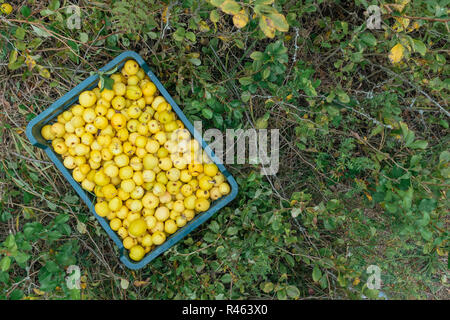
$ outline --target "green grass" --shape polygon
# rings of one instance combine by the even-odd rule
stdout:
[[[240,2],[251,18],[242,30],[233,26],[232,15],[202,0],[174,2],[162,1],[77,1],[81,11],[81,29],[70,29],[64,1],[51,1],[49,5],[31,0],[14,2],[12,14],[1,15],[0,34],[0,198],[0,298],[9,299],[321,299],[376,298],[379,291],[367,289],[367,266],[376,264],[381,270],[381,290],[391,299],[443,299],[448,297],[449,156],[448,113],[448,19],[445,1],[411,1],[402,10],[382,8],[382,30],[367,30],[365,11],[370,1],[266,1],[284,16],[290,26],[287,32],[276,31],[274,38],[267,38],[259,24],[259,8],[248,1]],[[227,166],[241,188],[236,200],[144,269],[130,272],[118,261],[117,249],[42,150],[30,146],[24,132],[27,123],[61,96],[125,49],[139,52],[191,120],[202,120],[204,128],[280,128],[280,172],[275,176],[260,176],[260,167],[248,164]],[[68,289],[66,281],[68,265],[80,266],[82,290]],[[400,42],[406,50],[401,62],[393,65],[388,57],[391,48]],[[411,16],[407,29],[398,29],[397,15]],[[119,14],[123,8],[132,8],[129,15]]]

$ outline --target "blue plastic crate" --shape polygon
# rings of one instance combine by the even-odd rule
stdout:
[[[51,146],[47,142],[41,135],[41,128],[48,123],[52,123],[55,118],[61,113],[77,102],[79,94],[83,91],[92,89],[97,86],[99,79],[99,75],[93,75],[83,81],[55,102],[47,109],[30,121],[26,129],[26,134],[31,144],[44,150],[52,161],[86,204],[109,236],[119,248],[120,259],[124,265],[131,269],[138,269],[142,268],[158,256],[167,250],[207,220],[215,213],[234,199],[238,192],[238,186],[235,180],[215,155],[212,150],[201,137],[173,99],[139,54],[132,51],[127,51],[122,53],[102,68],[99,70],[104,72],[109,71],[116,67],[120,69],[128,59],[134,59],[144,70],[151,80],[156,86],[160,93],[172,107],[178,117],[184,124],[186,128],[190,131],[191,135],[201,143],[202,147],[214,163],[216,163],[219,169],[227,179],[231,189],[230,194],[213,202],[209,210],[198,215],[182,228],[181,228],[174,234],[167,238],[166,242],[151,251],[139,262],[134,262],[130,260],[121,240],[115,231],[110,228],[108,221],[104,218],[97,215],[94,208],[94,203],[95,197],[81,188],[80,184],[74,180],[70,171],[64,167],[61,157],[53,151]]]

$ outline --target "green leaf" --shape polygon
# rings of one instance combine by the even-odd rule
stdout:
[[[408,129],[406,132],[406,133],[404,136],[405,144],[408,148],[414,142],[415,136],[414,132]]]
[[[238,228],[236,227],[229,227],[227,230],[227,235],[232,236],[238,233]]]
[[[270,293],[272,290],[273,292],[274,286],[272,282],[264,282],[266,283],[262,283],[261,286],[262,291],[266,293]]]
[[[250,54],[250,58],[256,61],[260,61],[263,60],[264,54],[264,53],[259,51],[255,51]]]
[[[410,148],[415,149],[426,149],[427,145],[428,147],[428,142],[423,140],[417,140],[415,141],[409,145]]]
[[[375,37],[372,33],[366,32],[360,36],[360,37],[363,42],[369,46],[376,46],[377,42],[376,38]]]
[[[289,29],[289,25],[286,19],[283,14],[277,13],[270,13],[268,16],[273,22],[274,27],[278,30],[282,32],[287,32]]]
[[[450,152],[445,150],[445,151],[442,152],[439,157],[439,162],[441,163],[445,163],[443,164],[450,162]]]
[[[291,215],[293,218],[297,218],[301,213],[302,212],[301,208],[293,208],[291,211]]]
[[[210,13],[210,19],[213,23],[217,23],[219,21],[220,17],[220,16],[217,10],[212,10]]]
[[[254,12],[258,15],[266,15],[274,13],[278,13],[278,11],[273,7],[268,5],[262,4],[258,4],[254,6]]]
[[[60,4],[59,0],[51,0],[49,5],[48,7],[49,9],[54,11],[60,8]]]
[[[423,214],[423,217],[421,219],[417,220],[417,225],[420,227],[424,227],[429,224],[430,220],[430,216],[429,213],[425,211]]]
[[[420,40],[413,39],[413,46],[414,52],[418,52],[419,53],[423,56],[425,56],[427,49],[425,44]]]
[[[31,256],[30,255],[23,252],[17,252],[14,256],[14,258],[18,264],[22,264],[26,262]]]
[[[428,212],[428,213],[432,211],[436,208],[437,204],[435,199],[422,199],[419,205],[419,210],[423,212]]]
[[[405,193],[402,200],[403,206],[404,209],[409,210],[411,207],[413,195],[414,190],[412,189],[414,188],[409,188]]]
[[[286,290],[284,289],[280,289],[282,290],[278,290],[277,293],[277,298],[280,300],[285,300],[287,299]]]
[[[316,264],[313,269],[312,276],[314,282],[315,282],[319,281],[322,276],[322,274],[320,269]]]
[[[260,19],[259,20],[259,26],[260,28],[266,36],[266,37],[270,38],[274,38],[275,34],[275,29],[273,21],[269,17],[262,15]]]
[[[185,37],[185,33],[186,33],[184,28],[181,27],[179,28],[174,32],[173,36],[174,40],[179,42],[183,41],[184,37]]]
[[[3,260],[0,260],[0,270],[3,272],[9,271],[8,270],[11,264],[11,258],[8,256],[6,256],[1,259]]]
[[[268,78],[270,75],[270,67],[266,67],[263,71],[262,73],[262,77],[264,80]]]
[[[255,0],[254,3],[254,5],[268,5],[273,4],[274,0]]]
[[[189,59],[189,60],[192,64],[196,66],[200,66],[201,64],[201,60],[197,58],[193,58]]]
[[[211,0],[211,4],[214,6],[218,7],[222,5],[223,4],[225,0]]]
[[[89,39],[89,37],[87,33],[83,32],[81,32],[79,36],[80,36],[80,40],[82,43],[86,43]]]
[[[14,289],[16,290],[13,290],[9,296],[9,299],[14,300],[18,300],[22,299],[24,295],[23,291],[19,289]]]
[[[26,32],[26,30],[24,28],[20,27],[18,29],[17,27],[15,34],[16,38],[21,39],[19,40],[23,40],[25,36]]]
[[[320,282],[319,282],[322,289],[326,289],[328,287],[328,283],[327,278],[324,274],[320,280]]]
[[[102,92],[106,87],[106,89],[111,90],[113,89],[114,81],[114,80],[107,76],[102,76],[101,79],[103,80],[102,85],[100,89]]]
[[[12,250],[17,247],[15,239],[15,236],[13,234],[9,234],[6,238],[3,244],[7,249]]]
[[[14,50],[10,52],[9,59],[9,64],[12,64],[17,60],[18,56],[18,51],[16,50]]]
[[[224,283],[230,283],[232,279],[231,275],[228,273],[226,274],[224,274],[221,278],[220,280]]]
[[[47,9],[43,9],[45,10],[41,10],[40,13],[42,17],[50,16],[50,15],[54,14],[54,11]]]
[[[290,285],[291,286],[286,287],[286,291],[287,295],[291,298],[296,299],[300,296],[300,292],[298,288],[294,286]]]
[[[64,196],[63,201],[64,201],[70,204],[75,204],[79,201],[79,197],[75,195],[67,194],[68,195]]]
[[[67,214],[61,214],[57,216],[54,220],[55,225],[59,225],[67,222],[68,220],[69,222],[70,216]]]
[[[251,96],[250,92],[246,91],[242,92],[241,96],[241,100],[245,103],[249,101],[251,97]]]
[[[187,32],[185,35],[185,37],[189,40],[194,43],[196,42],[196,37],[194,33],[192,32]]]
[[[253,81],[252,77],[243,77],[239,79],[240,84],[244,85],[248,85],[252,83],[253,83]]]
[[[25,61],[25,57],[21,56],[19,56],[15,62],[8,64],[8,68],[11,70],[16,70],[21,67],[24,63]]]
[[[213,115],[213,111],[209,108],[206,108],[202,109],[202,115],[207,119],[212,119]]]
[[[22,6],[20,10],[21,14],[26,18],[30,16],[31,12],[31,10],[28,6],[24,5],[26,6]]]
[[[427,229],[422,228],[421,230],[420,228],[420,232],[424,240],[429,241],[432,239],[432,232]]]
[[[232,15],[238,14],[241,9],[241,7],[238,3],[233,0],[225,0],[220,6],[221,10],[225,13],[230,14],[234,14]]]
[[[338,96],[339,101],[343,103],[349,103],[350,101],[350,99],[348,95],[342,90],[338,90],[337,94]]]
[[[47,31],[35,26],[36,25],[31,25],[32,28],[36,35],[42,37],[46,38],[51,36]]]

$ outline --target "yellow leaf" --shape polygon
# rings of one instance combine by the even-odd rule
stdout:
[[[263,32],[268,38],[274,38],[275,34],[275,27],[273,21],[268,17],[264,15],[262,15],[260,19],[259,24],[260,28]]]
[[[437,247],[436,249],[436,253],[437,252],[439,256],[446,256],[448,253],[441,249],[442,248]]]
[[[33,288],[34,293],[40,296],[44,295],[46,293],[36,288]]]
[[[149,282],[147,281],[141,281],[137,280],[135,281],[134,282],[134,286],[139,287],[141,287],[149,284]]]
[[[33,57],[27,54],[26,57],[26,58],[25,62],[27,66],[30,71],[36,66],[36,62]]]
[[[222,36],[218,36],[218,38],[224,42],[229,42],[230,40],[230,38]]]
[[[166,23],[167,21],[167,14],[168,6],[166,6],[163,11],[162,14],[162,19],[163,23]]]
[[[272,21],[275,28],[276,29],[282,32],[287,32],[289,28],[289,27],[288,23],[286,19],[282,14],[276,13],[270,13],[269,16]]]
[[[408,3],[411,1],[409,0],[396,0],[397,5],[394,6],[398,9],[399,12],[403,11],[403,10]]]
[[[45,68],[41,66],[38,66],[39,72],[39,74],[43,77],[47,79],[49,79],[51,75],[50,76],[50,72]]]
[[[402,44],[398,43],[390,50],[389,57],[391,63],[395,64],[401,61],[404,55],[405,48],[404,47]]]
[[[360,282],[360,279],[359,278],[355,278],[353,282],[353,286],[357,286]]]
[[[415,21],[411,24],[413,25],[410,25],[407,31],[410,32],[417,30],[420,28],[420,24],[416,21]]]
[[[199,30],[202,32],[206,32],[210,31],[210,28],[206,22],[202,20],[201,22],[200,20],[199,26]]]
[[[397,11],[400,12],[402,12],[407,4],[411,1],[409,0],[395,0],[396,3],[388,4],[385,5],[386,7],[393,8]]]
[[[406,18],[398,17],[394,17],[396,21],[392,28],[397,32],[400,32],[404,30],[408,27],[410,23],[410,19]]]
[[[243,10],[242,9],[239,13],[233,16],[233,21],[234,25],[238,28],[242,28],[246,26],[249,20],[247,13]]]
[[[212,10],[210,13],[210,20],[215,24],[219,21],[220,17],[218,12],[216,11],[218,10]]]
[[[34,215],[34,211],[30,208],[23,208],[23,213],[24,213],[26,217],[33,217]],[[20,130],[20,132],[18,132],[19,134],[23,132],[23,130]]]

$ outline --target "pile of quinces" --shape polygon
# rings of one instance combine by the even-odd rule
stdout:
[[[194,218],[196,214],[208,210],[211,202],[230,193],[230,187],[223,175],[202,149],[198,141],[191,138],[190,133],[178,119],[170,104],[157,92],[157,88],[135,60],[127,60],[120,72],[114,73],[110,77],[114,82],[112,89],[100,89],[100,85],[92,90],[82,92],[79,96],[78,103],[60,114],[55,123],[45,125],[41,131],[43,137],[51,142],[54,151],[62,157],[64,166],[71,170],[74,180],[80,183],[83,189],[95,194],[95,212],[100,216],[108,219],[111,229],[117,232],[132,260],[139,261],[149,252],[166,241],[167,237],[173,234]]]

